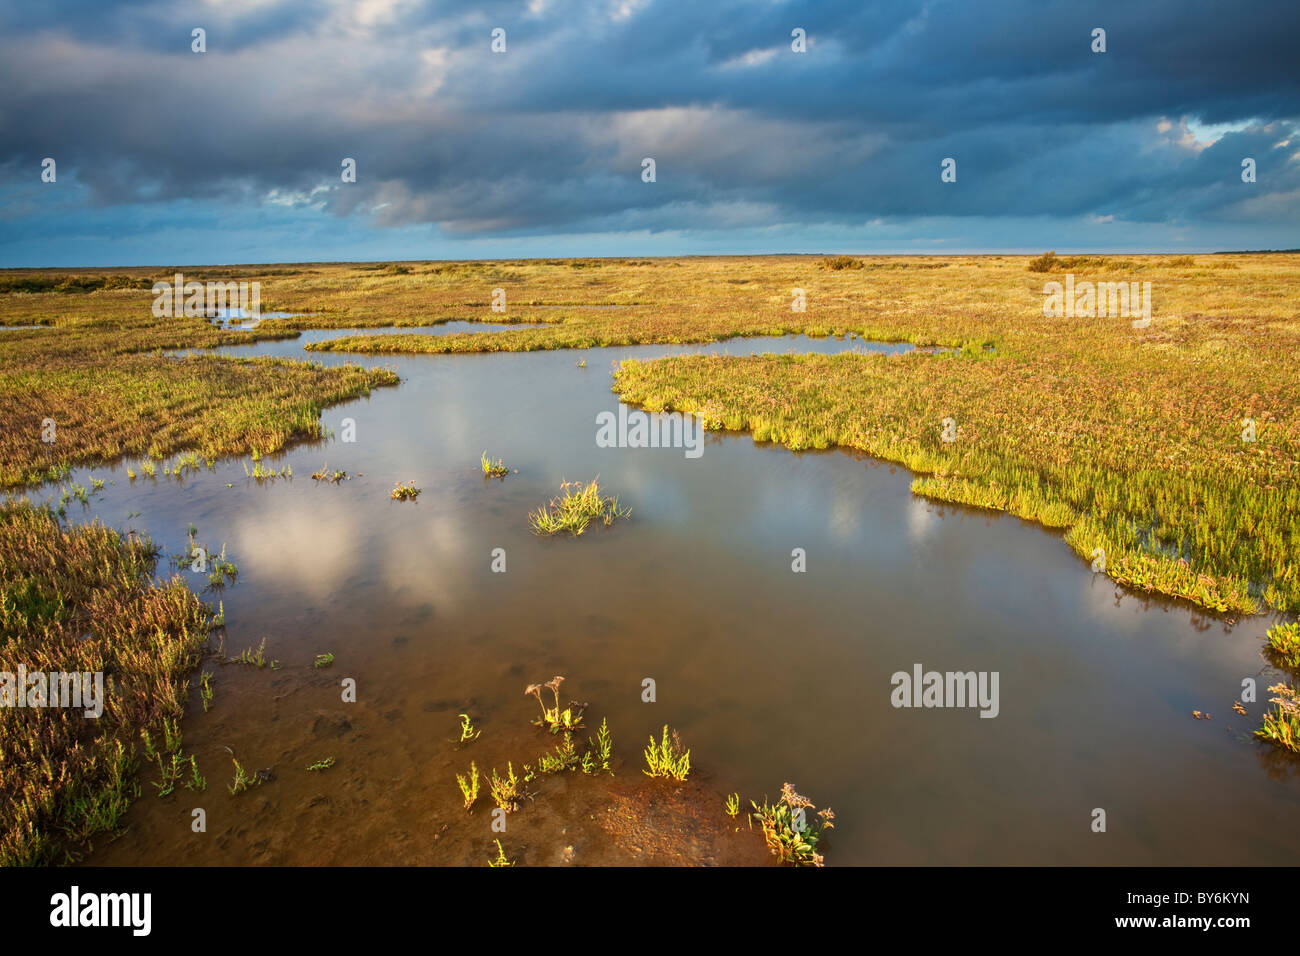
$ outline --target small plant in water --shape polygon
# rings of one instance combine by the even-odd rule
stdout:
[[[1274,713],[1264,712],[1262,729],[1254,731],[1256,736],[1290,752],[1300,754],[1300,693],[1283,682],[1269,687],[1270,692],[1278,695],[1270,699],[1270,703],[1275,704],[1277,709]]]
[[[532,720],[535,725],[545,727],[553,734],[563,731],[571,731],[582,726],[582,715],[587,705],[573,702],[567,707],[562,706],[558,693],[559,687],[567,679],[562,676],[556,676],[544,684],[531,684],[526,687],[525,694],[535,696],[542,709],[542,717]],[[548,707],[542,697],[541,692],[543,688],[552,690],[554,697],[555,707]]]
[[[476,730],[473,725],[469,715],[463,713],[458,715],[461,721],[461,732],[460,743],[465,743],[474,740],[481,734],[481,730]]]
[[[211,674],[205,671],[201,673],[201,697],[203,708],[205,713],[209,711],[214,698],[214,691],[211,682]]]
[[[265,667],[267,662],[264,654],[266,639],[264,636],[255,651],[251,648],[246,649],[237,657],[231,660],[232,663],[254,665],[260,668]]]
[[[232,755],[232,761],[235,768],[235,779],[233,785],[228,788],[231,794],[238,794],[260,784],[262,778],[257,774],[248,774],[236,759]]]
[[[475,764],[472,760],[469,775],[457,774],[457,780],[464,802],[465,809],[469,812],[477,799],[479,790],[479,773]]]
[[[738,793],[733,793],[726,798],[725,805],[725,809],[727,814],[734,819],[740,813],[740,801]]]
[[[518,788],[519,781],[513,770],[512,764],[508,762],[508,772],[505,778],[498,777],[496,770],[493,768],[489,782],[490,794],[496,806],[501,809],[511,812],[517,809],[520,796]]]
[[[504,465],[503,459],[498,459],[494,464],[489,458],[485,450],[481,456],[480,464],[484,477],[504,477],[509,473],[509,469]]]
[[[760,824],[768,848],[780,861],[800,865],[823,866],[824,858],[815,851],[825,831],[833,828],[834,812],[829,808],[819,811],[820,825],[807,821],[806,811],[816,809],[811,801],[797,793],[791,784],[784,783],[780,800],[774,805],[768,805],[766,798],[762,807],[751,801],[754,811],[751,817]]]
[[[670,738],[668,725],[664,725],[661,740],[657,745],[652,734],[644,755],[649,768],[642,772],[649,776],[669,778],[679,781],[686,781],[690,768],[690,750],[683,749],[678,733],[673,731]]]
[[[495,841],[498,851],[498,856],[493,860],[489,860],[488,865],[491,867],[513,867],[515,862],[507,858],[499,839]]]
[[[327,483],[337,483],[346,480],[350,477],[346,471],[338,470],[330,471],[326,465],[323,466],[311,475],[312,478],[317,481],[323,481]]]
[[[305,768],[309,772],[320,772],[330,768],[334,765],[335,761],[334,757],[328,757],[317,761]]]
[[[1279,624],[1269,629],[1266,636],[1268,654],[1278,666],[1293,671],[1300,671],[1300,622],[1287,624]]]
[[[567,532],[575,536],[582,534],[592,520],[600,519],[605,526],[611,526],[618,518],[626,518],[631,510],[621,508],[616,497],[602,495],[597,478],[584,485],[580,482],[561,482],[562,494],[549,502],[547,506],[529,513],[529,519],[535,534],[546,535]]]
[[[314,668],[326,668],[332,665],[334,661],[334,656],[330,651],[315,655]]]
[[[394,500],[413,500],[417,498],[420,493],[420,489],[416,487],[413,479],[407,484],[398,483],[392,491],[390,497]]]
[[[599,728],[595,739],[588,738],[589,750],[583,757],[581,766],[584,773],[590,774],[598,772],[607,772],[613,775],[612,760],[612,735],[608,729],[606,719],[602,717],[602,722]]]

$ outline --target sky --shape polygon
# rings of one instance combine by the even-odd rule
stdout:
[[[1243,4],[1199,0],[968,2],[610,0],[447,3],[418,0],[41,0],[0,0],[0,268],[542,257],[790,253],[1198,252],[1300,247],[1300,3],[1290,0]],[[1242,181],[1245,159],[1254,160],[1254,182]],[[355,181],[344,181],[346,159],[355,161]]]

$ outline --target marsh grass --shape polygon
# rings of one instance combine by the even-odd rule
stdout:
[[[262,778],[257,774],[249,774],[232,755],[232,760],[235,770],[235,776],[234,781],[228,789],[233,796],[257,786],[262,782]]]
[[[669,778],[680,782],[686,780],[690,770],[690,750],[684,748],[676,730],[669,732],[668,726],[664,724],[661,741],[657,744],[652,734],[644,754],[648,768],[642,771],[649,777]]]
[[[512,763],[508,762],[508,770],[505,777],[499,777],[495,768],[492,769],[489,781],[489,791],[495,806],[509,813],[517,809],[521,798],[519,787],[520,782],[513,770]]]
[[[506,855],[499,838],[495,842],[498,851],[497,858],[489,860],[488,866],[493,867],[512,867],[516,865],[514,861],[510,860]]]
[[[618,518],[626,518],[630,513],[630,509],[621,508],[616,497],[602,495],[597,478],[584,485],[580,482],[561,482],[562,495],[553,499],[544,507],[528,514],[533,531],[540,535],[549,535],[566,532],[574,536],[582,535],[593,520],[599,520],[606,526],[611,526]]]
[[[0,865],[46,865],[80,859],[100,834],[115,831],[126,809],[139,792],[137,742],[148,729],[179,747],[179,720],[185,703],[186,675],[198,666],[212,621],[209,610],[178,577],[165,582],[151,579],[160,553],[146,538],[121,534],[96,522],[63,529],[51,511],[20,500],[0,504],[0,651],[0,670],[15,672],[20,662],[31,671],[105,672],[104,714],[97,720],[85,718],[81,708],[0,708]]]
[[[471,810],[478,797],[479,789],[479,773],[475,764],[472,760],[469,775],[456,774],[456,779],[463,798],[464,807],[467,811]]]
[[[257,268],[250,275],[284,311],[317,313],[247,332],[214,329],[201,319],[158,322],[149,315],[151,270],[83,270],[60,277],[26,269],[8,274],[22,294],[0,294],[0,324],[57,324],[57,332],[10,332],[0,339],[0,486],[63,480],[70,465],[196,451],[207,458],[281,449],[287,442],[321,435],[319,408],[397,381],[393,372],[207,355],[170,359],[157,352],[287,337],[302,328],[429,325],[454,319],[516,322],[512,330],[480,334],[352,336],[309,345],[322,351],[462,353],[721,341],[739,335],[839,334],[960,351],[943,354],[671,358],[622,364],[614,385],[621,398],[653,410],[696,411],[714,428],[742,428],[792,449],[846,447],[904,465],[918,474],[913,490],[932,499],[1000,510],[1062,530],[1081,557],[1103,548],[1110,578],[1135,589],[1179,597],[1225,613],[1300,609],[1300,387],[1294,365],[1300,350],[1300,255],[1048,257],[1044,272],[1027,271],[1032,257],[852,257],[862,268],[831,269],[807,257],[408,263],[409,273],[391,276],[373,264]],[[1153,324],[1140,332],[1121,319],[1043,319],[1043,280],[1068,268],[1089,280],[1151,280],[1157,297]],[[59,293],[118,273],[141,285],[77,294]],[[496,315],[483,289],[510,287],[512,312]],[[45,413],[59,421],[59,440],[52,446],[33,441]],[[938,422],[950,415],[959,422],[959,442],[941,445]],[[790,288],[807,290],[808,311],[790,313]],[[1257,421],[1258,441],[1241,441],[1243,418]]]
[[[1292,686],[1282,683],[1268,687],[1276,695],[1269,700],[1276,709],[1263,715],[1263,726],[1255,732],[1256,736],[1292,753],[1300,754],[1300,694]]]
[[[490,477],[504,477],[509,473],[509,469],[504,465],[503,459],[498,459],[494,464],[489,458],[485,450],[481,456],[480,464],[482,472],[485,478]]]
[[[769,850],[782,862],[797,865],[824,866],[824,857],[816,851],[826,831],[834,828],[834,813],[829,807],[816,813],[817,820],[809,820],[807,812],[816,808],[811,801],[797,793],[791,784],[785,783],[782,789],[782,797],[774,804],[768,804],[766,797],[761,807],[751,800],[752,819],[759,823]]]
[[[1271,660],[1280,667],[1293,672],[1300,672],[1300,622],[1285,624],[1279,624],[1269,629],[1266,635],[1266,650]]]
[[[326,406],[368,394],[372,388],[396,384],[399,378],[388,369],[368,370],[353,366],[327,368],[311,363],[268,359],[237,359],[207,354],[171,358],[159,351],[247,342],[297,333],[216,331],[201,319],[157,320],[151,316],[148,291],[139,294],[123,291],[75,297],[74,314],[44,341],[31,335],[8,334],[0,344],[0,487],[14,487],[59,479],[72,465],[92,465],[125,457],[144,459],[134,471],[154,478],[158,463],[170,453],[187,453],[174,468],[178,477],[220,456],[237,456],[256,448],[269,453],[301,440],[322,438],[320,411]],[[59,309],[51,295],[0,296],[0,321],[9,322],[13,314]],[[49,444],[33,440],[46,416],[58,423],[57,441]]]

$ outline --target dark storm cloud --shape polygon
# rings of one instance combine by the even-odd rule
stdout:
[[[86,208],[173,204],[180,222],[187,199],[319,210],[387,226],[434,222],[448,235],[719,228],[923,217],[1113,217],[1114,221],[1294,223],[1300,194],[1300,72],[1294,68],[1300,6],[1289,0],[1246,7],[1182,0],[1129,3],[698,3],[633,0],[464,4],[363,0],[345,3],[226,0],[220,3],[9,3],[0,8],[0,175],[9,183],[32,181],[46,155],[58,159],[60,180],[77,183]],[[32,215],[32,201],[14,198],[0,207],[5,220]],[[1258,160],[1259,182],[1246,188],[1239,178],[1244,155]],[[940,184],[940,160],[957,159],[958,184]],[[507,31],[508,53],[492,54],[489,34],[498,25]],[[190,29],[207,29],[208,53],[190,53]],[[342,157],[357,159],[358,183],[339,182]],[[1107,53],[1090,52],[1092,28],[1107,30]],[[657,183],[641,182],[641,158],[657,160]],[[790,51],[794,27],[807,30],[808,53]],[[1236,127],[1210,135],[1198,123]]]

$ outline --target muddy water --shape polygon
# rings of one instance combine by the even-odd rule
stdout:
[[[323,414],[337,436],[344,418],[356,419],[356,443],[301,447],[272,461],[293,466],[292,481],[250,482],[240,461],[177,480],[127,480],[124,467],[93,472],[112,481],[86,511],[118,527],[143,529],[177,552],[192,521],[202,544],[226,545],[241,574],[223,596],[230,655],[265,638],[279,670],[209,663],[217,696],[209,714],[193,700],[184,724],[186,752],[196,752],[209,789],[159,800],[147,784],[120,839],[99,846],[89,863],[478,863],[493,851],[487,812],[463,813],[453,774],[534,759],[548,743],[526,724],[537,706],[522,687],[564,673],[566,691],[609,720],[622,766],[614,784],[574,777],[546,781],[511,821],[503,843],[522,862],[626,862],[635,839],[603,827],[610,787],[634,785],[646,736],[669,722],[691,748],[699,802],[725,792],[775,797],[785,780],[836,814],[829,864],[1292,864],[1300,852],[1300,780],[1292,763],[1248,737],[1262,705],[1231,713],[1244,676],[1272,683],[1258,653],[1264,619],[1228,624],[1183,605],[1134,597],[1095,575],[1054,534],[1006,516],[936,505],[910,495],[908,472],[840,451],[796,454],[737,435],[710,435],[698,460],[672,449],[598,449],[595,414],[618,407],[608,379],[611,361],[677,353],[863,349],[861,342],[791,338],[707,346],[448,356],[303,354],[301,343],[339,333],[315,330],[298,339],[224,351],[395,366],[404,382]],[[633,511],[629,521],[570,540],[534,538],[525,514],[554,495],[561,480],[596,476]],[[920,663],[926,670],[999,672],[999,715],[983,720],[974,709],[894,709],[890,676]],[[230,747],[247,768],[273,768],[274,780],[232,797]],[[710,847],[714,862],[746,861],[753,847],[744,830]],[[455,743],[460,711],[473,714],[483,736],[462,751]],[[519,473],[485,482],[477,464],[484,449]],[[423,492],[415,503],[388,500],[394,483],[413,479]],[[323,463],[354,478],[320,486],[308,476]],[[208,833],[190,833],[192,808],[208,811]],[[340,701],[341,678],[357,680],[357,703]],[[806,549],[807,573],[791,573],[791,549]],[[507,573],[490,571],[492,549],[505,549]],[[656,680],[657,702],[642,702],[642,679]],[[1093,808],[1105,809],[1107,832],[1092,833]],[[331,755],[337,765],[321,774],[302,769]],[[333,668],[313,669],[314,654],[335,653]]]

